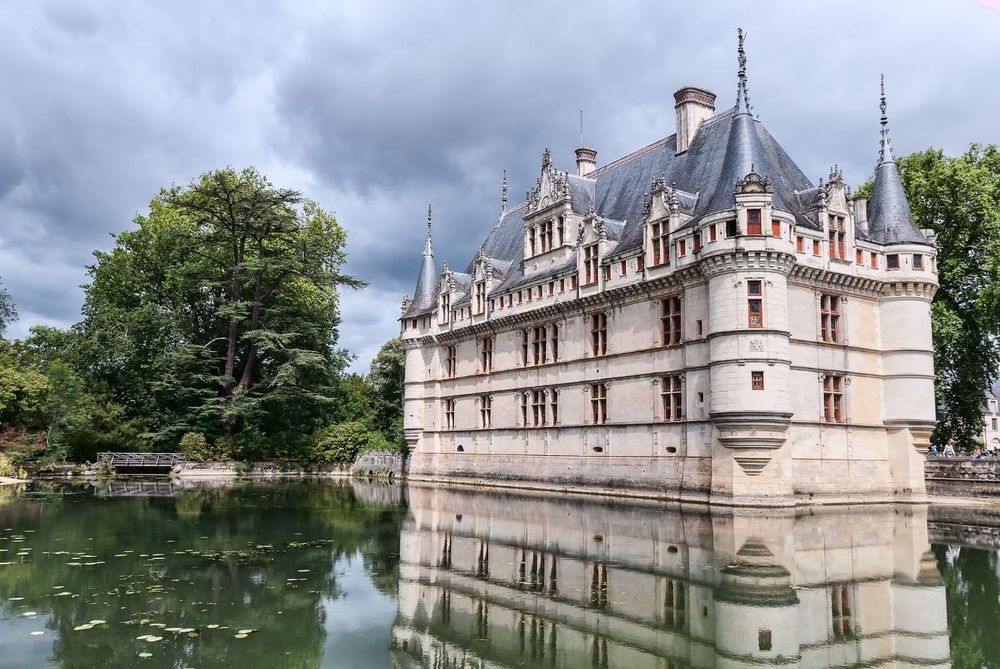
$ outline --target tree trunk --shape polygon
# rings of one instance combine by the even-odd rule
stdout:
[[[256,363],[258,347],[256,340],[251,340],[242,376],[238,385],[237,392],[246,392],[251,385]],[[264,298],[264,292],[261,278],[259,272],[255,279],[254,303],[251,318],[250,331],[253,332],[259,329],[261,323],[262,307],[262,301]]]

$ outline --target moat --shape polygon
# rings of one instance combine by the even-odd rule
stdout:
[[[0,488],[0,667],[186,667],[400,667],[560,667],[643,668],[778,666],[827,667],[1000,667],[1000,564],[995,550],[1000,529],[989,511],[909,505],[771,510],[743,510],[633,503],[413,485],[307,482],[184,488],[165,482],[118,481],[81,486],[46,484]]]

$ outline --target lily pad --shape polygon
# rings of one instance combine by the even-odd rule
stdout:
[[[84,623],[73,628],[75,632],[76,631],[79,631],[91,629],[95,626],[94,625],[90,623]]]

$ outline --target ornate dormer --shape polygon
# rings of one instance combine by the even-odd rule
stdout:
[[[746,176],[736,182],[735,189],[735,195],[762,194],[773,194],[769,181],[756,172],[752,163],[751,170]]]
[[[481,247],[473,261],[472,272],[472,299],[473,315],[484,314],[487,310],[487,297],[490,292],[495,287],[496,271],[494,264]]]
[[[541,174],[536,181],[535,187],[528,192],[526,198],[527,202],[526,217],[531,216],[556,204],[570,201],[569,176],[567,172],[560,171],[553,166],[550,150],[546,147],[542,157]]]
[[[825,186],[820,179],[820,221],[827,233],[829,258],[845,261],[853,260],[854,233],[853,214],[849,205],[847,187],[843,179],[842,173],[836,164],[830,170],[829,179]]]
[[[748,173],[735,182],[734,193],[737,210],[737,219],[738,225],[747,236],[758,236],[770,234],[772,212],[773,190],[769,180],[756,171],[755,166],[752,162]]]
[[[443,324],[451,322],[452,318],[451,312],[453,303],[457,297],[456,285],[453,272],[445,262],[441,271],[439,283],[438,306],[438,319],[439,323]]]

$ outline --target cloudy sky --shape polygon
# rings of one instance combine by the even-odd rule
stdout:
[[[364,291],[343,296],[343,343],[358,356],[355,368],[364,370],[382,341],[396,334],[399,302],[416,281],[427,201],[433,202],[437,260],[465,266],[497,215],[501,173],[508,170],[513,204],[537,176],[542,148],[551,147],[557,165],[571,169],[578,138],[578,112],[585,109],[585,140],[605,163],[675,131],[672,92],[688,82],[717,92],[719,109],[733,105],[736,91],[735,27],[747,30],[751,100],[762,121],[813,181],[838,162],[852,185],[864,180],[874,164],[878,135],[878,75],[886,73],[894,147],[899,155],[933,146],[958,154],[972,142],[1000,142],[1000,0],[685,2],[576,1],[492,2],[318,2],[179,0],[167,2],[4,0],[0,5],[0,275],[23,315],[11,334],[21,336],[34,324],[68,325],[78,320],[87,263],[94,249],[106,249],[161,186],[187,183],[205,170],[256,165],[278,185],[297,188],[336,214],[349,233],[350,270],[371,284]]]

